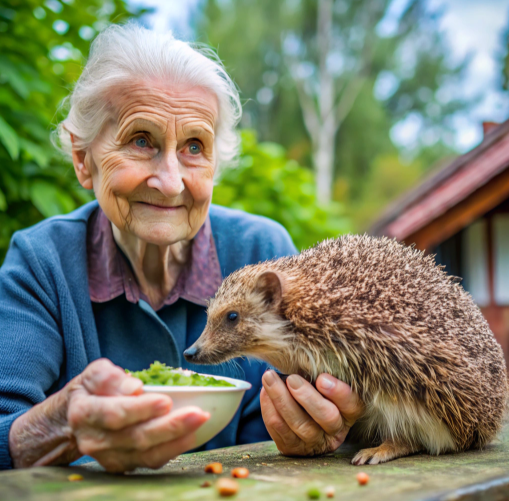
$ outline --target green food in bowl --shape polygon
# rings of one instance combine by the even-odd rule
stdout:
[[[204,376],[192,371],[179,368],[178,370],[158,361],[154,361],[149,368],[141,371],[130,371],[125,368],[125,372],[139,379],[146,385],[182,386],[222,387],[234,387],[234,385],[226,381],[209,376]]]

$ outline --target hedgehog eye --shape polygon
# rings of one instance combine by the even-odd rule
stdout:
[[[238,313],[233,311],[228,313],[227,313],[226,317],[229,322],[233,322],[237,320],[238,318]]]

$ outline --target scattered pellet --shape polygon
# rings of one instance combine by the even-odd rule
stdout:
[[[223,470],[222,464],[218,462],[214,462],[206,465],[204,471],[207,473],[220,474],[224,471]]]
[[[210,481],[204,481],[200,486],[200,487],[205,488],[210,487],[212,485]]]
[[[247,468],[241,467],[236,467],[238,468],[234,468],[231,473],[232,477],[237,478],[247,478],[249,475],[249,471]]]
[[[311,487],[310,489],[309,487],[307,494],[309,499],[319,499],[321,495],[321,493],[318,487]]]
[[[239,488],[239,484],[234,480],[227,478],[220,478],[216,483],[216,488],[220,496],[228,497],[234,495],[238,492]]]
[[[72,474],[67,477],[69,481],[74,482],[78,481],[82,481],[84,478],[82,475],[78,474]]]
[[[364,472],[359,472],[356,477],[359,484],[360,485],[366,485],[369,481],[369,475]]]

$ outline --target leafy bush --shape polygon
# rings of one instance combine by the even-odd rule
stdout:
[[[61,157],[50,143],[50,130],[59,118],[55,111],[79,75],[92,38],[112,20],[120,22],[144,11],[129,12],[123,0],[89,0],[85,2],[74,0],[0,0],[0,262],[2,261],[14,231],[30,226],[46,217],[69,212],[93,198],[93,194],[80,188],[71,164]],[[240,167],[224,172],[214,196],[214,202],[270,217],[282,223],[288,229],[298,247],[307,247],[322,239],[346,231],[348,226],[340,205],[335,204],[325,208],[316,207],[313,173],[288,158],[282,147],[272,143],[257,144],[255,134],[246,130],[243,134],[243,150]]]
[[[44,3],[37,0],[0,0],[0,259],[1,263],[13,231],[32,225],[45,217],[71,211],[91,198],[90,194],[79,187],[72,166],[62,159],[50,143],[51,124],[55,122],[58,105],[80,73],[83,60],[87,54],[91,39],[113,19],[117,22],[132,16],[127,10],[122,0],[89,0],[84,2],[68,0],[48,0]]]
[[[332,203],[325,207],[316,203],[314,175],[310,170],[289,159],[284,148],[276,143],[264,142],[258,144],[255,132],[245,129],[242,133],[242,150],[239,167],[224,170],[214,191],[213,202],[222,205],[265,216],[280,222],[289,232],[299,250],[307,248],[326,238],[337,236],[350,230],[349,220],[344,216],[342,204]]]

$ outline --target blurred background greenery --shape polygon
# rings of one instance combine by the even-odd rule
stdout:
[[[244,109],[240,166],[224,171],[214,192],[214,202],[270,217],[284,224],[300,248],[307,247],[322,239],[350,231],[364,231],[389,202],[420,180],[431,167],[455,155],[451,117],[473,105],[478,96],[465,97],[453,90],[460,86],[469,60],[450,62],[450,49],[439,28],[440,11],[429,9],[428,1],[408,0],[389,33],[378,28],[393,3],[388,0],[199,0],[195,5],[189,38],[212,44],[240,88]],[[50,132],[62,115],[57,108],[80,73],[93,37],[111,22],[120,23],[134,17],[145,23],[147,12],[143,5],[117,0],[0,0],[0,261],[4,255],[13,232],[52,215],[69,212],[93,197],[78,186],[71,165],[60,156],[50,143]],[[418,116],[424,131],[410,148],[398,146],[390,135],[396,126],[409,117]],[[509,58],[507,51],[500,54],[500,90],[509,88]],[[509,46],[509,29],[505,41]]]

